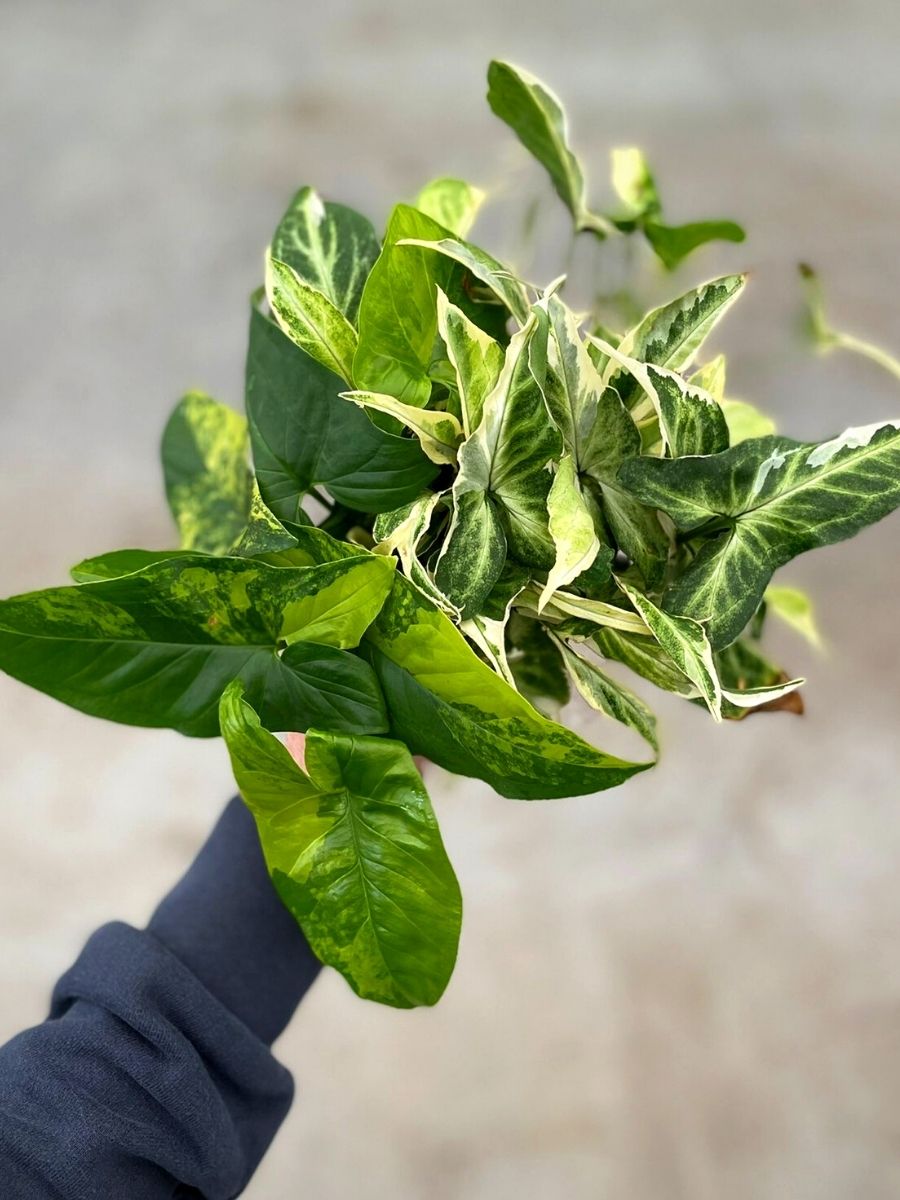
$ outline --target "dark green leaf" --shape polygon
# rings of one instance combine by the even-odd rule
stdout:
[[[312,486],[324,486],[336,500],[365,512],[386,511],[415,499],[434,477],[436,469],[423,453],[417,441],[386,432],[376,427],[365,413],[338,397],[345,384],[298,348],[254,307],[251,318],[246,378],[246,399],[257,479],[265,503],[282,522],[297,522],[304,497]]]

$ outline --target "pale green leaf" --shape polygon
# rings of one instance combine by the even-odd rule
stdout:
[[[388,600],[365,639],[388,702],[392,731],[415,753],[423,754],[446,769],[484,779],[503,795],[526,799],[547,798],[586,793],[617,785],[648,765],[627,762],[599,751],[562,726],[544,718],[488,665],[480,660],[448,618],[428,603],[403,576],[398,575]]]
[[[389,514],[384,514],[376,518],[373,533],[377,543],[375,553],[388,554],[396,553],[401,563],[404,573],[430,600],[455,617],[459,615],[457,607],[441,591],[419,559],[420,545],[427,534],[436,509],[443,500],[443,493],[425,493],[414,502]]]
[[[614,220],[619,228],[636,223],[649,216],[654,216],[660,212],[660,200],[652,174],[643,152],[637,147],[614,148],[611,154],[611,177],[614,190],[624,205],[624,212]]]
[[[447,238],[435,240],[406,238],[398,241],[397,246],[417,247],[421,250],[443,256],[461,265],[488,288],[509,310],[520,324],[524,324],[529,314],[529,300],[523,283],[508,269],[486,252],[475,246],[460,240]]]
[[[765,589],[764,598],[767,609],[784,621],[816,648],[821,649],[822,641],[816,621],[812,602],[807,593],[800,589],[788,586],[771,584]]]
[[[547,505],[550,533],[556,548],[556,557],[538,601],[539,612],[557,590],[565,587],[591,566],[600,550],[601,543],[596,531],[594,519],[586,499],[580,488],[572,454],[567,452],[560,460],[548,496]]]
[[[250,506],[252,477],[248,465],[248,432],[245,417],[200,392],[190,392],[178,403],[165,428],[161,448],[167,498],[180,533],[183,548],[214,554],[225,554],[246,526]]]
[[[463,238],[468,234],[485,199],[485,192],[459,179],[443,177],[429,182],[420,192],[415,202],[415,207],[442,225],[458,238]]]

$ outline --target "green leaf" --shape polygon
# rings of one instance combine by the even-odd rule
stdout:
[[[576,229],[592,230],[601,239],[611,232],[613,227],[607,220],[590,212],[586,201],[584,177],[581,167],[569,146],[566,118],[561,102],[549,88],[528,72],[505,62],[493,60],[488,69],[488,102],[493,112],[511,128],[525,147],[549,174],[555,190],[571,212]]]
[[[280,222],[272,239],[271,254],[294,270],[301,279],[321,293],[354,324],[365,281],[379,253],[379,243],[371,224],[365,217],[342,205],[323,201],[311,187],[305,187],[297,193]]]
[[[747,235],[741,226],[731,220],[713,220],[690,223],[678,226],[670,226],[655,220],[648,220],[644,225],[644,233],[656,254],[668,270],[673,270],[696,249],[712,241],[722,240],[734,243],[742,243]]]
[[[300,768],[279,740],[262,728],[254,709],[241,698],[240,684],[234,684],[221,699],[221,726],[240,791],[256,821],[265,859],[275,887],[318,957],[341,972],[358,996],[402,1008],[435,1004],[445,989],[455,965],[461,921],[461,897],[426,790],[407,749],[396,741],[309,731],[305,746],[306,771]]]
[[[71,568],[70,575],[76,583],[89,583],[112,579],[131,574],[155,563],[169,559],[189,557],[191,553],[183,550],[163,550],[123,549],[83,560]]]
[[[429,216],[459,238],[464,238],[469,231],[485,199],[485,192],[459,179],[444,177],[429,182],[420,192],[415,202],[415,208]]]
[[[572,732],[544,718],[477,657],[448,618],[433,607],[401,576],[397,576],[390,596],[365,638],[387,699],[392,730],[415,753],[423,754],[447,769],[482,778],[503,795],[524,799],[547,798],[586,793],[617,785],[647,765],[626,762],[594,749]]]
[[[358,342],[356,331],[342,312],[321,292],[302,280],[290,266],[269,256],[266,266],[266,295],[271,309],[281,329],[298,346],[318,362],[351,385],[353,381],[352,368]]]
[[[383,413],[395,417],[415,433],[425,453],[431,461],[440,464],[456,464],[458,447],[463,439],[463,430],[456,418],[450,412],[421,408],[402,403],[391,396],[364,391],[340,392],[342,399],[353,402],[361,408]]]
[[[662,209],[655,182],[643,152],[637,146],[612,149],[612,182],[614,190],[624,205],[624,211],[613,219],[618,229],[625,231],[633,229],[646,218],[656,216]]]
[[[518,610],[510,616],[508,639],[510,649],[507,662],[517,691],[548,719],[555,720],[560,710],[571,698],[569,679],[558,651],[551,637],[540,621],[524,617]]]
[[[535,316],[511,339],[498,382],[485,400],[481,424],[459,449],[459,472],[453,492],[457,499],[467,491],[484,491],[496,504],[511,554],[530,567],[550,569],[555,559],[555,548],[548,528],[547,501],[551,480],[545,466],[559,450],[559,436],[548,420],[542,393],[531,367],[530,352],[539,327]]]
[[[775,422],[766,414],[747,402],[726,398],[719,402],[728,426],[730,444],[733,446],[750,439],[764,437],[774,433],[776,429]]]
[[[765,590],[764,599],[768,610],[774,613],[808,641],[812,646],[822,649],[822,639],[815,618],[812,602],[809,596],[802,590],[794,587],[770,584]]]
[[[579,693],[591,707],[634,730],[649,744],[657,755],[659,750],[656,728],[656,718],[643,702],[625,687],[604,673],[593,662],[577,653],[561,639],[555,639],[570,678]]]
[[[740,296],[746,282],[746,275],[731,275],[711,280],[647,314],[617,345],[618,350],[629,357],[673,371],[682,372],[688,368],[712,331]],[[636,380],[628,378],[617,364],[612,364],[604,382],[614,383],[628,408],[639,399],[641,390]]]
[[[245,527],[251,499],[251,476],[248,466],[248,446],[247,423],[241,415],[200,392],[190,392],[179,402],[168,421],[162,438],[162,458],[168,502],[179,529],[183,548],[215,554],[225,554]]]
[[[485,399],[498,381],[504,362],[504,353],[498,343],[476,325],[438,289],[437,294],[437,309],[438,329],[456,376],[464,433],[468,438],[480,423]]]
[[[398,246],[403,239],[441,240],[448,231],[423,213],[405,205],[397,205],[393,211],[386,231],[384,247],[366,282],[359,313],[359,345],[353,366],[354,380],[358,388],[391,395],[406,404],[424,408],[430,398],[432,385],[428,372],[437,326],[435,289],[439,286],[447,293],[453,265],[449,260],[413,246]]]
[[[520,324],[524,324],[530,313],[529,300],[523,284],[509,269],[482,249],[457,239],[447,238],[436,240],[405,238],[397,242],[398,246],[416,247],[445,257],[458,263],[479,280],[505,305]]]
[[[33,593],[0,601],[0,670],[84,712],[128,724],[172,728],[194,736],[215,736],[218,699],[231,679],[241,678],[266,722],[276,729],[304,729],[312,722],[326,728],[384,730],[383,712],[375,685],[361,660],[331,652],[354,646],[383,603],[394,573],[390,561],[369,555],[315,567],[284,569],[245,559],[190,555],[164,559],[120,578]],[[278,648],[290,640],[299,642],[280,656]],[[312,651],[299,643],[319,641]]]
[[[637,566],[649,588],[656,586],[662,579],[668,555],[668,540],[655,511],[641,504],[623,488],[618,477],[619,470],[624,462],[641,454],[641,438],[632,418],[625,409],[616,390],[610,386],[601,393],[598,401],[596,417],[582,451],[582,470],[599,485],[606,521],[617,545]]]
[[[705,537],[695,558],[664,598],[666,610],[706,622],[713,647],[720,649],[734,641],[754,613],[775,570],[800,553],[848,538],[864,527],[879,520],[900,504],[900,421],[852,429],[818,446],[777,437],[750,440],[716,456],[672,460],[644,459],[629,461],[620,470],[620,479],[642,502],[666,511],[680,530]]]
[[[725,379],[726,367],[725,356],[720,354],[691,375],[687,382],[710,393],[718,403],[724,414],[728,427],[730,446],[751,438],[766,436],[776,431],[774,420],[747,402],[726,398],[725,393]]]
[[[435,566],[435,582],[440,590],[455,606],[464,620],[478,614],[500,575],[506,560],[507,540],[494,503],[483,490],[459,491],[453,495],[453,514],[450,527]]]
[[[686,617],[672,615],[663,611],[645,596],[619,579],[619,585],[674,664],[697,688],[715,720],[721,720],[721,689],[710,643],[702,625]]]
[[[900,378],[900,359],[874,344],[857,336],[837,330],[831,326],[825,312],[823,291],[818,275],[810,265],[801,262],[799,269],[804,289],[806,305],[805,320],[806,329],[814,346],[822,352],[841,349],[854,353],[873,362],[896,378]]]
[[[417,441],[378,429],[363,411],[338,399],[344,383],[298,348],[254,307],[251,318],[246,377],[246,400],[257,479],[263,499],[279,521],[302,522],[302,501],[312,486],[324,486],[337,501],[364,512],[387,511],[414,500],[433,479],[437,469],[422,452]]]
[[[548,497],[549,529],[556,548],[556,557],[538,601],[539,612],[557,590],[565,587],[591,566],[600,551],[601,543],[596,532],[593,515],[579,485],[573,456],[568,452],[561,457]]]

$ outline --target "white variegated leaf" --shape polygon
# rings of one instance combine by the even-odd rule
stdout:
[[[403,403],[390,396],[364,391],[340,392],[340,398],[353,402],[360,407],[395,417],[413,431],[419,439],[425,454],[433,461],[440,464],[455,464],[457,460],[457,450],[463,439],[463,431],[458,421],[451,413],[421,408]]]
[[[591,707],[634,730],[658,753],[659,748],[656,730],[656,719],[647,706],[629,690],[606,674],[593,662],[577,653],[562,640],[551,634],[560,651],[568,674],[577,691]]]
[[[556,557],[538,601],[539,612],[555,592],[569,584],[592,565],[601,547],[601,543],[596,531],[594,517],[579,484],[573,456],[567,452],[560,460],[548,497],[549,530],[556,548]]]
[[[415,247],[442,255],[462,265],[487,287],[505,305],[520,324],[524,324],[529,314],[529,300],[523,283],[510,271],[486,252],[464,241],[455,239],[426,240],[422,239],[401,239],[397,245]]]
[[[342,312],[324,294],[301,279],[294,269],[269,255],[266,264],[266,294],[271,310],[283,332],[297,345],[308,354],[348,383],[353,383],[352,367],[358,341],[356,331]]]
[[[620,470],[620,480],[638,499],[667,513],[681,532],[693,534],[700,548],[690,565],[664,596],[666,610],[706,622],[712,644],[719,650],[734,641],[754,614],[774,571],[800,553],[848,538],[866,526],[880,520],[900,504],[900,421],[850,429],[833,439],[817,445],[776,437],[753,439],[715,456],[666,460],[645,458],[628,461]]]
[[[438,330],[446,348],[448,357],[456,375],[464,433],[467,439],[480,423],[485,399],[497,383],[504,364],[504,352],[497,342],[477,326],[457,307],[451,303],[438,287],[437,296]]]

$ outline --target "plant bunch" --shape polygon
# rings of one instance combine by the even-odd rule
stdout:
[[[745,288],[742,274],[706,281],[621,330],[567,304],[564,278],[536,287],[467,238],[484,194],[460,180],[441,179],[393,210],[381,241],[366,218],[303,187],[279,222],[266,257],[265,286],[251,301],[245,418],[201,393],[185,396],[167,424],[162,449],[167,496],[181,535],[178,549],[116,551],[78,564],[74,584],[0,601],[0,666],[10,674],[92,715],[200,736],[224,735],[241,792],[255,816],[273,882],[320,958],[342,972],[359,995],[403,1008],[437,1001],[454,967],[461,917],[460,894],[414,754],[521,799],[561,797],[607,789],[652,766],[658,749],[654,715],[608,666],[612,663],[707,709],[716,722],[762,708],[797,708],[799,684],[763,656],[758,639],[770,610],[815,637],[805,596],[770,583],[775,571],[799,553],[852,536],[900,503],[900,422],[855,428],[813,445],[780,436],[762,412],[727,395],[724,358],[700,359],[707,338]],[[489,70],[489,104],[546,170],[578,233],[597,240],[643,237],[667,269],[708,240],[744,238],[732,221],[668,225],[651,171],[636,149],[613,154],[614,212],[593,212],[558,100],[538,79],[497,61]],[[571,692],[641,736],[648,752],[632,762],[597,749],[556,719]],[[306,731],[303,766],[274,734]]]

